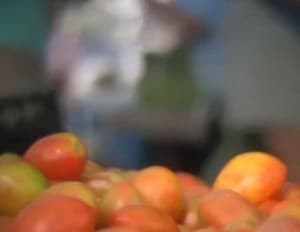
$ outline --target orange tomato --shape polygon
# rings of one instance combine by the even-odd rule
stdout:
[[[261,224],[256,230],[256,232],[299,232],[300,230],[300,221],[294,218],[293,218],[286,216],[278,216],[276,217],[270,217]]]
[[[266,217],[270,216],[271,213],[273,209],[276,205],[280,203],[280,200],[276,199],[271,199],[260,203],[257,207],[259,211],[262,215]]]
[[[217,177],[213,185],[214,189],[230,189],[238,193],[248,200],[254,203],[259,203],[268,199],[269,199],[278,194],[283,187],[287,177],[287,167],[281,160],[269,154],[261,152],[247,152],[249,153],[244,153],[237,156],[232,159],[226,164]]]
[[[127,227],[108,227],[110,228],[105,228],[97,230],[96,232],[141,232],[141,230],[135,228]]]
[[[199,208],[201,203],[202,197],[198,196],[198,197],[191,198],[187,200],[187,205],[185,215],[182,221],[184,224],[185,226],[186,224],[189,228],[194,229],[200,228],[206,226],[206,224],[202,215],[200,215]]]
[[[132,205],[139,205],[144,204],[144,201],[137,190],[128,182],[124,181],[125,182],[117,183],[104,193],[99,204],[99,209],[101,210],[103,223],[106,225],[110,222],[112,215],[119,210],[127,206]]]
[[[111,226],[125,226],[135,228],[141,231],[146,232],[179,232],[177,225],[173,219],[168,215],[156,208],[151,206],[141,205],[137,206],[131,205],[133,206],[128,206],[121,209],[114,214],[111,221]]]
[[[199,213],[205,222],[209,225],[214,226],[220,228],[231,227],[238,224],[241,225],[250,224],[254,226],[261,222],[261,216],[257,209],[251,203],[247,201],[238,194],[231,190],[213,190],[202,198],[199,205]]]
[[[179,221],[183,218],[185,210],[185,200],[183,191],[181,186],[176,176],[176,174],[167,168],[158,166],[153,166],[141,170],[132,178],[132,182],[134,186],[138,191],[141,195],[144,200],[151,205],[158,208],[172,217],[177,221]]]
[[[292,217],[294,217],[300,220],[300,200],[298,199],[291,199],[289,200],[284,200],[280,202],[273,207],[271,212],[271,216],[278,215],[284,215]]]
[[[177,173],[176,174],[177,178],[181,185],[185,196],[187,199],[195,197],[200,196],[207,194],[210,190],[209,186],[206,183],[196,176],[192,174],[184,172],[179,172]]]
[[[17,216],[12,226],[11,232],[64,232],[68,231],[73,232],[95,232],[95,214],[92,208],[91,208],[86,204],[77,199],[65,196],[47,196],[39,199],[35,201],[31,204],[22,210]]]

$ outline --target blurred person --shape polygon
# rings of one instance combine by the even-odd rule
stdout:
[[[144,58],[144,54],[162,54],[167,53],[198,31],[198,24],[186,15],[175,9],[171,5],[172,1],[146,0],[92,0],[67,5],[56,20],[50,37],[45,61],[50,82],[59,88],[62,113],[64,117],[64,125],[67,130],[71,130],[79,134],[87,141],[96,134],[94,126],[96,114],[98,122],[104,114],[112,114],[124,110],[128,110],[136,106],[136,88],[144,73],[146,64]],[[108,128],[106,132],[101,131],[107,135],[112,131]],[[96,140],[90,143],[98,143]]]
[[[184,40],[193,34],[198,25],[192,19],[181,13],[169,4],[173,1],[150,0],[126,0],[122,1],[110,0],[92,0],[81,3],[74,3],[66,6],[59,15],[55,21],[51,35],[50,35],[46,58],[46,64],[49,76],[59,83],[62,81],[73,82],[79,79],[77,84],[73,84],[71,91],[78,97],[82,95],[94,90],[97,86],[95,80],[103,78],[106,74],[116,72],[120,81],[130,85],[135,85],[143,72],[143,54],[147,53],[162,54],[169,52]],[[91,80],[87,77],[76,77],[76,72],[81,73],[76,69],[86,62],[88,63],[89,58],[100,61],[94,64],[97,74],[92,74],[91,67]],[[67,87],[68,83],[63,85]]]
[[[47,47],[45,61],[48,77],[48,81],[58,88],[61,114],[63,119],[63,125],[65,130],[71,131],[83,138],[89,147],[91,159],[99,159],[99,152],[100,134],[109,137],[110,132],[99,125],[95,125],[96,120],[99,123],[103,114],[107,114],[126,107],[134,100],[133,90],[133,84],[143,70],[141,47],[137,40],[142,26],[143,5],[137,0],[116,1],[102,0],[91,0],[79,2],[70,2],[62,8],[54,22]]]
[[[74,101],[82,99],[92,93],[101,93],[110,92],[106,99],[111,98],[123,89],[135,87],[143,75],[145,64],[143,56],[147,53],[162,54],[169,52],[193,32],[196,23],[169,5],[171,1],[147,0],[126,0],[122,1],[112,0],[91,0],[86,2],[67,5],[55,22],[49,41],[46,58],[46,65],[49,75],[53,82],[62,88],[63,98],[70,104]]]

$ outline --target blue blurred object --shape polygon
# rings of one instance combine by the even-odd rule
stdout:
[[[198,18],[201,20],[203,20],[210,25],[212,30],[213,29],[221,23],[225,14],[226,10],[230,5],[232,1],[233,0],[177,0],[175,1],[178,6],[181,9]]]
[[[206,24],[208,28],[208,35],[204,41],[200,40],[198,46],[191,51],[191,57],[192,67],[195,73],[196,79],[203,89],[205,95],[209,98],[222,99],[224,92],[224,83],[225,79],[224,70],[224,62],[225,58],[224,47],[220,33],[223,20],[233,1],[231,0],[176,0],[177,6],[186,11]]]
[[[140,169],[148,163],[148,160],[145,159],[141,138],[139,135],[133,133],[121,134],[117,133],[113,133],[109,135],[106,134],[107,140],[104,140],[107,150],[107,154],[112,154],[111,156],[105,157],[105,161],[110,165],[116,166],[125,169]]]
[[[151,161],[144,156],[143,145],[142,137],[137,133],[130,131],[122,132],[115,129],[113,126],[103,122],[103,116],[99,117],[95,120],[95,130],[97,134],[93,137],[98,141],[93,142],[97,147],[95,148],[98,153],[95,158],[96,160],[106,166],[111,166],[120,168],[125,169],[138,169],[144,167]]]
[[[204,88],[204,94],[206,94],[208,98],[221,98],[223,93],[223,83],[225,78],[223,73],[223,62],[224,58],[222,41],[219,35],[219,28],[226,13],[226,9],[230,6],[230,1],[221,0],[177,0],[178,7],[181,9],[207,23],[209,27],[209,35],[205,41],[201,41],[197,47],[190,50],[191,60],[195,74],[196,81],[199,81],[199,85]],[[160,151],[159,148],[153,147],[154,151],[146,147],[142,137],[137,134],[131,133],[120,133],[115,131],[111,128],[106,127],[97,122],[98,131],[103,135],[100,140],[104,143],[103,150],[104,162],[110,164],[124,168],[134,169],[159,162],[159,158],[156,153]],[[197,153],[207,145],[205,140],[202,145],[199,141],[199,147],[196,147]],[[200,165],[198,161],[194,161],[197,169]],[[193,159],[184,156],[186,160]],[[206,155],[210,153],[205,150]]]
[[[71,131],[77,134],[84,140],[88,147],[89,151],[89,159],[93,160],[100,163],[105,166],[122,168],[123,169],[136,169],[145,166],[149,161],[143,154],[143,148],[142,137],[133,132],[122,132],[118,131],[111,125],[105,122],[105,121],[109,116],[111,112],[106,114],[98,111],[89,104],[83,104],[78,107],[69,115],[70,117]]]
[[[88,99],[96,104],[89,105],[83,104],[83,108],[76,112],[72,113],[76,118],[70,123],[74,128],[72,129],[87,141],[91,150],[91,157],[102,163],[106,166],[116,166],[127,169],[136,169],[156,162],[155,154],[158,150],[155,145],[152,153],[146,149],[143,136],[133,131],[117,131],[112,125],[108,125],[105,120],[109,116],[103,111],[108,107],[111,114],[118,114],[119,109],[110,110],[114,98],[123,103],[124,96],[120,95],[118,91],[112,92],[110,88],[110,96],[106,95],[108,91],[99,92],[100,94],[94,96]],[[222,87],[223,76],[221,70],[221,63],[222,45],[218,38],[216,27],[222,21],[223,9],[227,3],[223,0],[221,5],[219,1],[190,1],[192,0],[182,1],[177,3],[181,5],[183,10],[207,22],[210,27],[210,35],[207,40],[200,42],[196,50],[190,49],[192,55],[194,67],[196,70],[196,75],[200,82],[200,87],[206,86],[207,93],[213,93],[210,95],[219,95],[220,91],[217,89]],[[194,155],[200,157],[199,150],[206,156],[210,153],[209,149],[203,149],[202,146],[208,146],[206,137],[201,145],[198,140],[195,149],[189,149],[192,145],[184,143],[180,149],[176,147],[174,149],[178,149],[181,157],[198,165],[199,162],[195,160]],[[171,92],[183,95],[183,86],[181,81],[178,90]],[[171,72],[171,79],[175,84],[179,83],[169,69],[165,70],[169,75]],[[187,73],[179,73],[180,81],[186,77]],[[178,141],[172,141],[165,146],[172,147]],[[182,61],[178,66],[171,64],[172,69],[182,67]],[[169,99],[174,100],[177,96],[171,95],[167,92]],[[152,143],[166,143],[158,138]],[[187,153],[191,153],[188,159],[183,155]],[[209,140],[209,147],[215,147],[215,144],[211,145]],[[212,142],[217,141],[213,135]],[[102,46],[96,46],[101,50]],[[94,50],[93,42],[90,41]],[[167,88],[171,89],[169,83]],[[173,156],[174,161],[177,158]],[[156,95],[158,92],[153,91]],[[174,71],[178,74],[178,70]],[[199,110],[199,109],[190,109],[192,110]],[[187,107],[189,112],[190,107]],[[200,130],[199,134],[203,133]]]

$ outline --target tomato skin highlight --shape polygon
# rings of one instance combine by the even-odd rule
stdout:
[[[88,157],[87,153],[87,149],[84,143],[75,135],[71,133],[57,133],[55,134],[49,135],[42,138],[33,143],[24,154],[24,160],[30,163],[40,169],[49,180],[61,181],[74,180],[78,180],[84,170]]]
[[[12,226],[11,232],[64,232],[68,231],[77,232],[95,232],[95,213],[92,208],[88,206],[84,203],[79,200],[70,197],[64,196],[48,196],[40,198],[24,209],[18,214]]]

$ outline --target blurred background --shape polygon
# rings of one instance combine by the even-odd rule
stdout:
[[[45,135],[60,131],[70,131],[79,135],[88,144],[90,159],[105,165],[131,169],[136,169],[155,164],[165,165],[174,170],[188,171],[199,175],[209,183],[227,160],[239,153],[252,150],[261,150],[270,152],[287,162],[290,170],[290,179],[300,180],[298,169],[300,162],[300,46],[299,33],[300,1],[294,0],[74,0],[2,0],[0,7],[0,152],[16,152],[21,155],[32,142]]]

